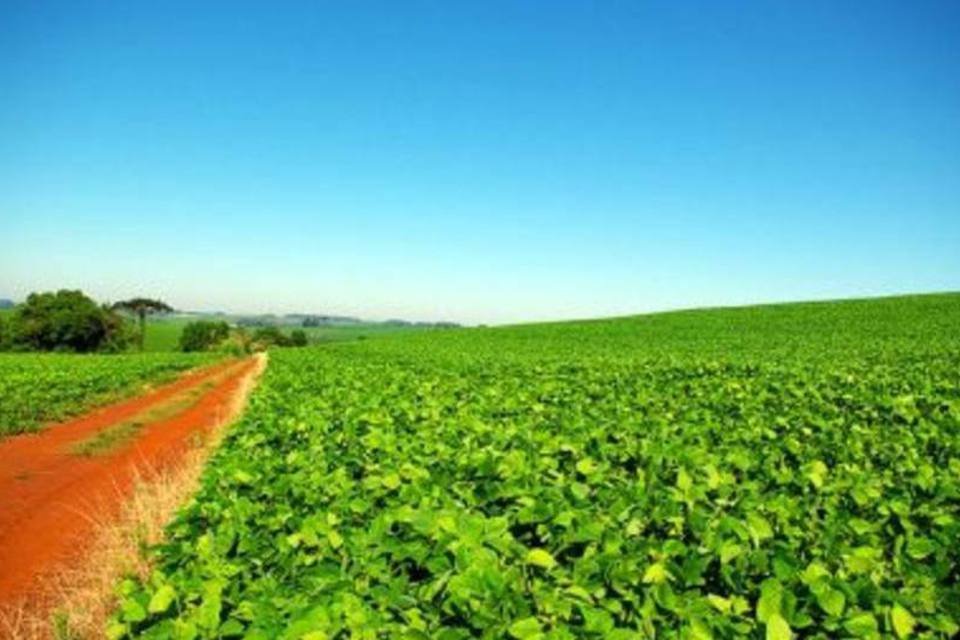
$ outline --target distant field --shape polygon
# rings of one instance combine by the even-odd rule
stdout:
[[[356,340],[379,336],[420,331],[425,329],[413,326],[400,326],[375,323],[364,323],[360,324],[336,325],[303,328],[311,343],[338,342]],[[153,352],[176,351],[179,347],[179,339],[185,325],[193,320],[179,318],[171,319],[160,318],[148,320],[145,341],[145,351]],[[299,326],[285,326],[280,329],[288,335]],[[253,332],[256,327],[247,327],[248,331]]]
[[[426,328],[412,326],[394,325],[375,323],[367,323],[352,325],[331,325],[319,327],[312,327],[304,328],[310,342],[335,342],[355,340],[388,335],[427,331]]]
[[[183,330],[190,320],[182,319],[155,319],[147,322],[144,340],[144,350],[148,352],[156,352],[177,351],[179,347],[179,340]]]
[[[202,490],[172,525],[168,542],[154,552],[158,570],[148,582],[125,582],[123,603],[109,631],[113,637],[392,638],[635,639],[952,638],[960,628],[960,294],[690,311],[597,321],[411,333],[275,352],[249,407],[206,470]]]
[[[147,383],[157,383],[170,379],[179,372],[194,366],[214,361],[215,357],[205,354],[153,354],[107,355],[51,354],[30,353],[16,354],[0,353],[0,436],[34,430],[49,422],[58,421],[82,412],[91,407],[136,393]]]

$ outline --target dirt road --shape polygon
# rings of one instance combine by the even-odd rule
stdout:
[[[226,362],[187,375],[148,394],[98,409],[88,414],[34,434],[16,436],[0,442],[0,606],[40,596],[44,577],[80,560],[95,524],[90,517],[107,518],[119,511],[139,469],[158,469],[175,462],[213,427],[229,419],[238,406],[236,396],[259,365],[254,358]]]

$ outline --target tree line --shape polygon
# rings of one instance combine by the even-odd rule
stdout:
[[[0,317],[0,349],[19,351],[118,352],[127,350],[131,344],[140,339],[118,311],[121,307],[99,304],[78,290],[64,290],[53,292],[31,293],[23,304],[16,306],[11,313]]]
[[[89,353],[114,353],[126,351],[133,347],[143,351],[148,316],[169,313],[175,310],[161,300],[139,297],[108,304],[99,304],[81,291],[64,289],[59,291],[31,293],[23,303],[0,315],[0,351],[47,351]],[[186,324],[179,338],[179,348],[183,351],[199,351],[221,348],[242,352],[249,352],[273,346],[305,346],[308,341],[305,331],[297,330],[286,336],[278,327],[262,327],[251,333],[244,329],[232,329],[226,322],[201,320]],[[137,321],[135,325],[127,320],[131,317]]]

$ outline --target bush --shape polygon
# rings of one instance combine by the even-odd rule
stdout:
[[[126,346],[127,336],[122,318],[102,307],[78,290],[61,290],[56,292],[32,293],[14,315],[10,331],[14,349],[46,351],[64,351],[87,352],[102,350],[120,350]]]
[[[179,345],[181,350],[186,352],[203,351],[212,348],[228,338],[230,331],[226,322],[198,321],[186,324],[180,337]]]
[[[281,346],[279,347],[291,346],[291,338],[286,335],[276,326],[258,328],[253,334],[253,341],[265,348],[271,346]]]
[[[300,347],[307,346],[308,342],[308,338],[306,332],[301,329],[296,329],[291,332],[290,337],[290,342],[291,346]]]
[[[12,347],[12,337],[11,333],[12,325],[11,321],[7,320],[4,316],[0,315],[0,351],[9,351]]]

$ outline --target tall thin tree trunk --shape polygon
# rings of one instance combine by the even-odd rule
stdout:
[[[144,311],[140,311],[138,315],[139,315],[139,323],[140,327],[139,338],[139,348],[140,352],[144,352],[145,336],[145,320],[146,314]]]

